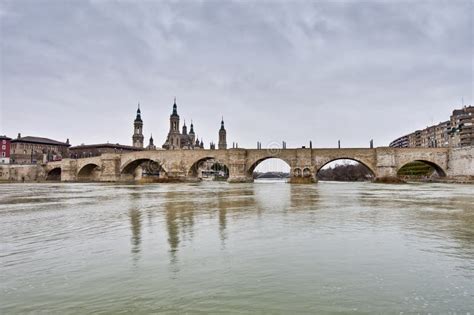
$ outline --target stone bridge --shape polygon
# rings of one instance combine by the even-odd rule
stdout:
[[[142,165],[152,162],[160,168],[160,178],[175,180],[192,180],[198,177],[198,167],[201,162],[212,159],[227,166],[229,170],[228,182],[253,182],[252,174],[257,165],[266,159],[275,158],[285,161],[290,167],[290,182],[315,182],[317,172],[324,166],[333,161],[341,159],[349,159],[362,163],[373,173],[374,177],[379,179],[396,177],[399,169],[408,163],[415,161],[422,161],[434,167],[441,177],[474,177],[474,164],[473,160],[474,148],[462,149],[440,148],[396,148],[380,147],[378,148],[312,149],[308,148],[290,149],[241,149],[215,150],[163,150],[141,151],[119,154],[106,154],[96,157],[77,159],[65,159],[61,161],[48,163],[44,166],[46,178],[54,178],[63,181],[104,181],[108,182],[125,181],[131,181],[141,178]]]

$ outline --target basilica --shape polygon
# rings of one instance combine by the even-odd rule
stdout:
[[[178,114],[176,100],[175,98],[169,121],[170,125],[168,134],[162,148],[166,150],[183,149],[204,149],[204,144],[202,138],[200,140],[194,130],[193,122],[191,121],[189,133],[185,121],[181,130],[180,127],[180,117]],[[138,148],[144,148],[143,123],[141,116],[140,106],[138,105],[137,113],[134,122],[134,132],[132,138],[133,147]],[[226,132],[223,119],[222,118],[218,136],[218,149],[227,149]],[[156,149],[152,135],[149,140],[149,145],[145,148],[152,151]],[[215,143],[211,142],[210,145],[210,149],[216,149]]]

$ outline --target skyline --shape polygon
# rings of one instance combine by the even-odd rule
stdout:
[[[458,1],[454,3],[442,1],[415,3],[366,2],[361,6],[347,1],[337,3],[301,1],[296,2],[256,3],[203,1],[199,3],[179,2],[73,2],[65,4],[57,1],[3,1],[0,5],[1,37],[0,104],[0,133],[14,138],[18,133],[61,140],[69,138],[73,145],[110,142],[130,145],[136,108],[139,101],[144,122],[145,145],[152,133],[156,146],[162,146],[169,128],[168,119],[176,96],[181,122],[193,120],[197,134],[208,148],[211,141],[216,143],[221,116],[225,119],[229,147],[236,141],[240,147],[254,148],[258,140],[265,146],[286,141],[289,147],[300,147],[312,141],[314,147],[336,147],[339,138],[343,147],[368,147],[372,138],[375,146],[386,146],[397,137],[448,119],[453,109],[472,103],[472,1]]]

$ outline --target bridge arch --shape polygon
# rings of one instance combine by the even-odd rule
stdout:
[[[81,181],[87,181],[98,180],[99,175],[100,171],[100,166],[95,163],[87,163],[80,168],[77,175],[77,179]]]
[[[128,162],[121,168],[120,173],[123,176],[131,176],[135,177],[135,173],[138,167],[143,166],[146,172],[154,173],[158,174],[159,177],[163,177],[167,176],[167,171],[164,167],[161,161],[148,158],[137,158],[139,159],[132,160]]]
[[[61,175],[62,171],[61,167],[55,167],[53,168],[47,172],[46,176],[46,180],[51,181],[60,181],[61,179]]]
[[[431,161],[424,159],[414,159],[416,160],[405,161],[402,163],[400,165],[397,170],[397,176],[403,167],[415,162],[420,162],[425,164],[433,168],[436,172],[439,177],[446,177],[446,171],[438,164],[432,161]]]
[[[205,166],[205,163],[210,161],[214,161],[213,166],[211,166],[211,169],[214,165],[218,165],[220,171],[224,172],[224,177],[228,177],[229,175],[229,170],[228,165],[227,165],[219,159],[215,157],[209,156],[205,157],[203,157],[192,163],[187,172],[187,176],[194,177],[199,177],[199,169]]]
[[[315,167],[315,175],[317,176],[320,171],[327,165],[333,162],[341,160],[348,160],[359,163],[369,170],[370,173],[373,178],[377,177],[376,176],[376,172],[373,166],[366,162],[361,159],[351,157],[347,157],[343,156],[345,157],[338,157],[329,159],[325,161],[321,164]]]
[[[297,172],[301,172],[303,171],[299,168],[292,168],[290,162],[284,158],[280,156],[276,156],[270,155],[271,156],[266,156],[258,159],[253,162],[250,163],[250,165],[247,170],[247,174],[248,176],[252,176],[255,170],[258,166],[260,164],[265,161],[270,159],[274,159],[282,161],[286,163],[290,169],[290,172],[293,173]]]

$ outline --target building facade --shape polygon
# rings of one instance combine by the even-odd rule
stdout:
[[[450,120],[442,122],[436,125],[430,126],[422,130],[418,130],[409,134],[398,138],[391,142],[389,146],[397,148],[414,147],[459,147],[474,146],[474,106],[465,106],[464,108],[454,110],[450,118]]]
[[[474,146],[474,106],[467,106],[461,109],[454,110],[450,118],[451,129],[450,132],[452,139],[451,143],[453,147],[459,147]]]
[[[169,131],[162,148],[167,150],[184,149],[204,149],[204,143],[202,137],[201,139],[196,135],[193,122],[191,121],[189,132],[185,120],[181,129],[180,123],[180,117],[177,110],[176,97],[172,107],[172,112],[169,118]],[[134,131],[132,137],[132,147],[141,150],[156,150],[157,148],[154,143],[154,139],[151,135],[148,145],[144,148],[143,122],[141,114],[140,105],[138,105],[135,119],[133,123],[134,127]],[[219,134],[218,149],[227,149],[226,129],[222,118]],[[80,147],[81,152],[74,152],[80,156],[84,154],[96,154],[101,153],[96,151],[86,151],[82,152],[84,148]],[[216,145],[212,142],[210,144],[210,149],[216,149]],[[118,149],[122,148],[124,151],[126,146],[121,146],[113,149]],[[77,147],[73,147],[73,151],[75,151]],[[94,147],[98,145],[90,145]]]
[[[9,164],[10,162],[11,140],[12,139],[6,136],[0,136],[0,164]]]
[[[177,109],[176,98],[174,101],[172,113],[169,120],[170,126],[168,134],[165,142],[162,146],[162,148],[167,150],[180,149],[203,149],[204,145],[203,140],[199,141],[199,139],[196,135],[194,130],[194,126],[192,120],[191,122],[189,134],[187,128],[185,121],[180,133],[180,117],[178,114]]]
[[[392,147],[401,148],[405,148],[409,147],[409,136],[407,135],[398,138],[391,142],[389,146]]]
[[[118,144],[103,143],[105,144],[92,144],[84,145],[84,144],[77,146],[73,146],[69,148],[69,157],[74,159],[92,157],[101,155],[105,153],[122,153],[134,151],[140,151],[143,149],[132,146],[123,145],[116,143]]]
[[[19,164],[31,164],[44,163],[50,161],[58,161],[69,156],[68,148],[70,147],[69,140],[68,138],[66,142],[62,142],[55,140],[41,137],[27,136],[22,138],[20,133],[17,138],[11,140],[11,146],[10,163]]]

